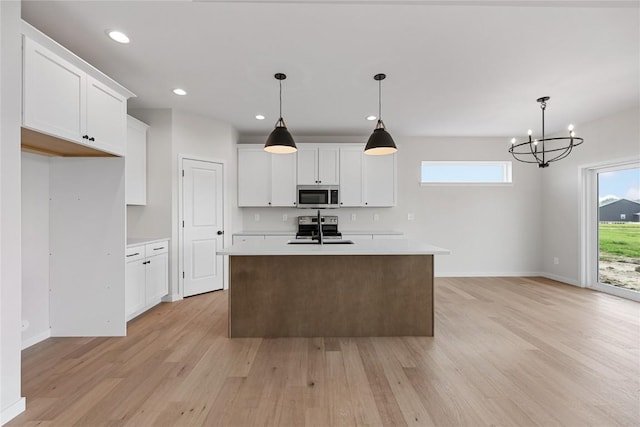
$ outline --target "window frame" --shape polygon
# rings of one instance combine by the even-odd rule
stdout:
[[[423,186],[501,186],[501,187],[513,185],[513,162],[508,160],[502,161],[481,160],[477,161],[456,161],[438,160],[440,161],[423,160],[420,164],[420,185]],[[503,182],[483,181],[423,181],[423,171],[424,167],[429,165],[448,165],[455,166],[468,165],[472,166],[491,165],[499,165],[503,167]]]

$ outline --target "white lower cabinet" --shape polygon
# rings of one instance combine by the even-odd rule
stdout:
[[[127,321],[137,316],[161,302],[162,297],[168,294],[168,241],[161,241],[154,243],[142,244],[128,247],[126,251],[125,305],[125,313]]]

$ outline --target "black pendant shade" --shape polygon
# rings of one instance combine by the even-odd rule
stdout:
[[[381,118],[381,81],[386,78],[386,74],[376,74],[373,79],[379,82],[379,111],[377,125],[373,132],[369,138],[365,148],[364,153],[370,155],[385,155],[397,152],[397,148],[390,134],[386,131],[385,126]]]
[[[283,154],[296,152],[297,150],[294,140],[287,128],[282,117],[280,117],[276,124],[275,128],[269,135],[264,148],[266,152]]]
[[[280,81],[280,116],[275,125],[275,129],[270,133],[264,146],[264,150],[271,153],[282,154],[293,153],[297,151],[297,148],[292,136],[288,130],[282,116],[282,80],[286,79],[286,75],[283,73],[275,73],[274,78]]]
[[[391,136],[384,127],[382,120],[378,120],[378,124],[369,138],[365,148],[365,153],[371,155],[381,155],[392,154],[396,152],[397,148]]]

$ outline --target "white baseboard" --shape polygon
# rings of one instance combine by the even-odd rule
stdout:
[[[582,287],[577,280],[570,278],[553,274],[544,272],[538,274],[543,277],[564,283],[578,287]]]
[[[11,420],[26,410],[26,400],[23,396],[20,399],[11,405],[1,411],[0,416],[0,425],[3,425]]]
[[[437,272],[435,275],[436,278],[441,277],[445,278],[448,277],[533,277],[542,276],[542,273],[536,272],[474,272],[468,273],[470,272],[459,273],[461,272]]]
[[[171,294],[167,295],[162,298],[162,302],[175,302],[183,299],[180,295],[176,294]]]
[[[51,328],[48,328],[47,330],[34,336],[33,336],[22,341],[22,350],[23,350],[34,345],[51,337]]]

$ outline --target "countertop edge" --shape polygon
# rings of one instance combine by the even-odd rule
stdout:
[[[149,237],[151,238],[127,238],[127,247],[131,247],[144,245],[154,243],[165,241],[169,241],[172,240],[168,237],[160,238],[153,237]]]

